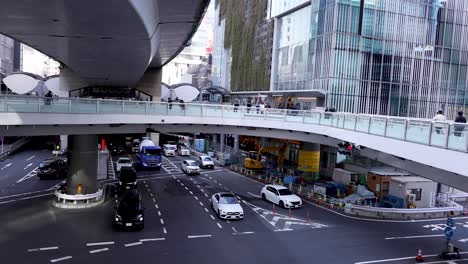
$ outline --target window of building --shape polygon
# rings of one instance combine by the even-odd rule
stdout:
[[[416,201],[420,201],[421,199],[422,193],[422,189],[418,188],[420,189],[410,189],[410,193],[413,194],[415,194],[416,198],[415,199]]]

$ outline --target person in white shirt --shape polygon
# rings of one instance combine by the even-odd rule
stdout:
[[[446,121],[446,117],[443,115],[443,111],[441,110],[439,110],[436,115],[435,115],[433,119],[434,123],[434,127],[437,134],[441,134],[443,128],[443,124],[438,122],[444,122]]]

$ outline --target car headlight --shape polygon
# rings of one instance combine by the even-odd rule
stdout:
[[[137,219],[139,219],[139,221],[143,221],[144,219],[142,214],[141,214],[137,216]]]
[[[143,162],[142,164],[143,166],[147,166],[147,163]]]
[[[227,213],[222,210],[218,211],[221,213],[219,214],[225,214]]]
[[[116,222],[120,222],[122,219],[120,215],[116,214],[115,216],[115,220]]]

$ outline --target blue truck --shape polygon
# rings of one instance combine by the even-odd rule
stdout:
[[[155,145],[153,141],[152,141],[148,138],[143,138],[143,139],[140,143],[139,151],[137,155],[137,157],[139,168],[148,169],[154,168],[156,169],[160,169],[161,165],[162,157],[162,150],[160,146]]]

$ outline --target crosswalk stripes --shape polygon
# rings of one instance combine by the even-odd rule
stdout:
[[[177,167],[174,163],[167,159],[168,158],[163,157],[163,159],[161,165],[162,168],[169,173],[180,173],[183,171]]]
[[[30,172],[17,181],[17,183],[19,183],[33,177],[37,176],[37,173],[38,167],[35,168]]]
[[[113,163],[112,157],[109,153],[109,157],[107,161],[107,179],[115,179],[115,173]]]

